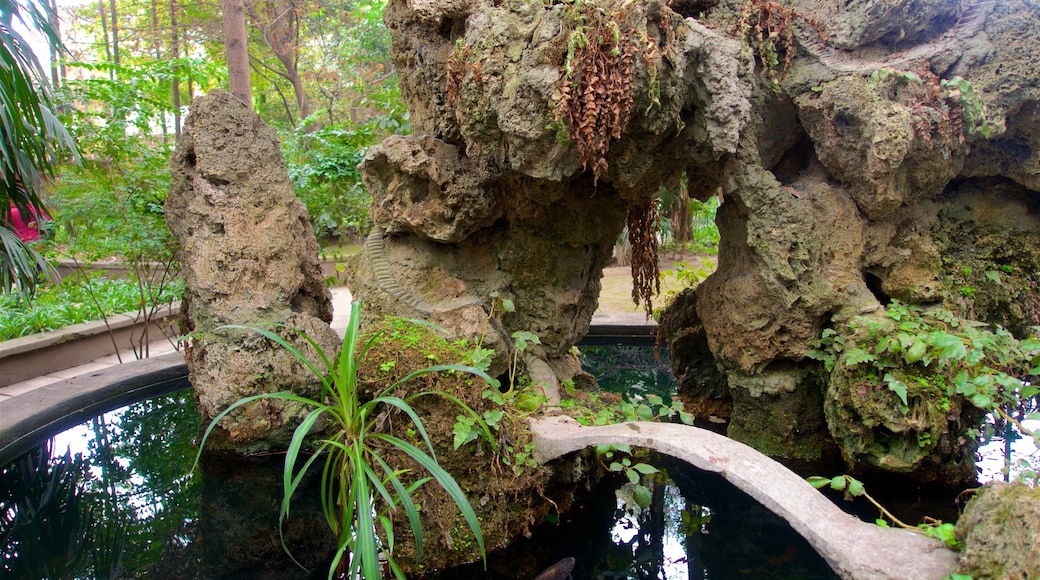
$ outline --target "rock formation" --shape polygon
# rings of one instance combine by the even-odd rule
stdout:
[[[390,138],[370,150],[360,168],[373,200],[371,214],[376,230],[368,240],[357,294],[369,312],[425,317],[496,349],[495,371],[504,371],[517,331],[535,332],[541,340],[524,351],[526,372],[551,391],[558,379],[570,379],[580,367],[570,348],[586,333],[597,302],[601,273],[632,208],[645,208],[661,184],[676,181],[686,167],[702,191],[714,191],[725,166],[733,159],[750,109],[750,87],[740,79],[740,43],[669,10],[662,2],[629,2],[613,23],[618,3],[454,2],[394,0],[384,15],[392,35],[392,54],[412,120],[414,135]],[[577,137],[567,127],[566,114],[581,114],[596,131]],[[581,109],[574,97],[583,91],[597,108]],[[592,49],[574,51],[580,34]],[[620,58],[603,60],[616,51]]]
[[[331,294],[324,285],[318,257],[318,248],[304,206],[295,196],[284,165],[275,131],[230,93],[217,90],[193,102],[183,134],[171,163],[173,179],[165,207],[167,222],[180,244],[179,256],[186,281],[187,328],[192,337],[185,357],[204,423],[241,398],[262,393],[290,390],[299,394],[317,396],[319,385],[307,369],[284,349],[259,336],[238,330],[216,330],[224,324],[259,326],[280,324],[306,332],[329,355],[338,351],[340,341],[329,325],[332,318]],[[209,445],[251,452],[288,441],[304,409],[262,400],[236,410],[221,423],[223,438]],[[278,333],[306,353],[312,352],[306,342],[287,328]]]
[[[1040,321],[1039,73],[1030,43],[1040,35],[1040,7],[1028,0],[800,2],[796,10],[768,1],[506,2],[489,0],[391,0],[385,15],[404,98],[412,112],[414,135],[391,138],[371,150],[360,168],[374,200],[371,215],[377,229],[367,242],[358,292],[371,312],[422,316],[497,349],[496,371],[504,371],[516,331],[534,332],[542,341],[524,351],[528,373],[548,387],[578,370],[571,347],[584,335],[595,309],[601,271],[623,226],[645,223],[652,194],[686,173],[694,197],[723,197],[717,220],[721,235],[718,270],[695,290],[680,296],[662,318],[677,375],[711,409],[733,407],[729,435],[776,456],[813,462],[844,457],[857,465],[916,473],[921,479],[973,478],[972,443],[962,432],[976,419],[969,405],[951,405],[945,414],[905,417],[897,404],[887,416],[875,417],[853,397],[829,390],[829,375],[807,353],[826,328],[840,327],[858,315],[876,315],[888,301],[946,305],[967,316],[1000,323],[1020,335]],[[847,424],[859,420],[875,433],[870,449],[850,449]],[[707,384],[692,353],[704,354],[722,383]]]
[[[1001,324],[1022,336],[1040,321],[1040,252],[1040,215],[1037,211],[1037,104],[1040,100],[1035,59],[1023,51],[1023,39],[1040,33],[1040,7],[1010,0],[1001,2],[895,3],[856,2],[840,9],[825,2],[802,3],[788,18],[798,31],[790,69],[771,86],[756,86],[756,107],[717,217],[722,239],[717,272],[693,292],[685,293],[662,319],[673,349],[706,349],[724,371],[733,408],[729,435],[779,457],[818,462],[840,453],[851,463],[952,481],[974,479],[971,440],[963,435],[979,416],[968,404],[941,405],[945,391],[903,413],[896,404],[880,415],[869,394],[842,392],[841,369],[823,376],[806,354],[825,328],[840,327],[857,315],[875,315],[893,298],[909,304],[942,304],[967,316]],[[736,16],[722,3],[702,17],[723,27]],[[678,376],[687,377],[689,362],[673,356]],[[993,270],[1008,273],[998,285],[984,277]],[[721,396],[715,391],[700,389],[709,399]]]
[[[1034,578],[1040,575],[1040,491],[1023,483],[1008,484],[993,483],[979,489],[965,508],[963,515],[958,520],[955,532],[957,539],[965,543],[959,559],[959,573],[981,578]]]

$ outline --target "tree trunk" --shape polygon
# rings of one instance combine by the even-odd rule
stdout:
[[[64,78],[64,64],[58,65],[61,60],[60,46],[49,44],[50,62],[50,69],[52,85],[58,87],[61,79]],[[56,36],[60,39],[60,25],[57,13],[57,7],[56,0],[48,0],[48,5],[50,12],[48,16],[49,22]]]
[[[296,5],[285,0],[273,0],[272,2],[258,3],[250,6],[250,17],[262,32],[265,42],[286,70],[280,73],[293,85],[300,120],[305,119],[311,115],[313,108],[307,95],[297,65],[299,34],[299,18]],[[262,17],[258,10],[264,11]]]
[[[118,68],[120,65],[119,43],[118,36],[119,31],[117,14],[116,0],[110,0],[110,7],[112,42],[112,61]]]
[[[110,39],[108,32],[108,23],[104,0],[99,0],[99,7],[100,19],[104,41],[106,57],[107,62],[112,63],[112,53]],[[113,71],[110,71],[110,78],[113,77]]]
[[[222,17],[228,65],[230,92],[252,109],[252,101],[250,81],[250,73],[245,22],[245,9],[243,0],[221,0]]]
[[[178,70],[175,66],[172,82],[173,103],[174,111],[174,133],[175,137],[179,138],[181,129],[181,103],[180,84],[178,74]],[[169,4],[171,32],[171,50],[173,59],[178,59],[180,55],[179,42],[179,36],[177,12],[178,11],[177,0],[170,0]]]
[[[162,58],[162,46],[159,29],[158,0],[151,0],[152,33],[152,41],[154,56],[157,62],[160,62]],[[169,130],[167,119],[167,115],[163,113],[160,119],[164,144],[168,140]],[[177,73],[174,70],[174,75]]]

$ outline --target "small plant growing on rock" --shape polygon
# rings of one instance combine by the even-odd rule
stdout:
[[[393,518],[403,511],[414,534],[417,555],[422,552],[423,532],[414,496],[420,487],[431,480],[441,486],[456,504],[475,538],[482,557],[486,557],[480,525],[467,497],[453,477],[440,466],[425,426],[410,404],[421,396],[437,395],[456,403],[488,432],[484,422],[457,398],[449,394],[425,391],[404,399],[390,394],[399,386],[418,377],[441,372],[470,373],[490,384],[495,382],[484,371],[470,366],[452,364],[434,365],[408,374],[368,400],[363,400],[359,390],[358,367],[370,347],[380,338],[378,334],[359,346],[360,303],[354,301],[342,350],[331,359],[310,337],[300,334],[314,349],[321,364],[317,365],[282,337],[268,329],[230,325],[221,328],[256,332],[286,349],[305,365],[323,385],[320,399],[311,399],[288,392],[266,393],[241,399],[220,413],[204,431],[196,464],[208,438],[221,419],[238,407],[266,399],[297,403],[313,409],[295,430],[286,454],[279,528],[288,516],[292,499],[306,474],[320,457],[325,459],[322,474],[322,505],[327,523],[338,539],[338,549],[331,563],[328,577],[375,580],[383,578],[380,560],[381,552],[397,578],[405,578],[394,557]],[[401,438],[379,430],[386,412],[402,415],[425,449]],[[387,450],[404,453],[430,475],[421,478],[409,477],[409,470],[391,466]],[[320,439],[311,455],[304,459],[310,433],[322,420],[330,422],[330,435]]]
[[[571,140],[576,143],[583,168],[591,167],[595,182],[606,172],[608,165],[606,159],[611,139],[619,139],[627,126],[634,101],[633,88],[635,59],[640,39],[633,27],[625,25],[623,2],[592,2],[585,0],[566,2],[566,14],[572,27],[568,37],[563,69],[557,88],[560,96],[556,106],[556,119],[567,127]],[[656,46],[648,39],[644,39],[649,59],[657,58]]]
[[[792,7],[785,6],[774,0],[745,0],[741,6],[740,14],[737,22],[731,31],[732,35],[744,42],[745,51],[753,52],[761,67],[760,75],[769,80],[774,89],[779,89],[779,81],[783,79],[791,65],[795,55],[793,22],[800,19],[817,31],[822,41],[822,28],[815,20],[800,13]],[[782,67],[780,60],[783,55]]]
[[[878,509],[880,514],[875,523],[880,526],[885,527],[892,525],[941,540],[951,549],[960,550],[963,546],[954,533],[954,524],[926,518],[925,523],[914,526],[905,523],[899,519],[867,492],[864,485],[860,480],[848,475],[841,475],[831,478],[812,476],[806,479],[816,489],[828,487],[834,490],[843,492],[846,501],[850,501],[853,497],[862,497]]]
[[[1040,413],[1033,412],[1040,389],[1034,382],[1040,371],[1040,328],[1035,328],[1033,336],[1019,340],[1000,327],[989,328],[982,323],[962,319],[942,308],[925,309],[893,301],[880,318],[856,317],[843,329],[826,329],[808,356],[821,361],[828,372],[844,369],[856,370],[879,386],[888,389],[903,416],[932,412],[921,407],[936,406],[936,414],[946,416],[952,397],[960,397],[984,412],[991,413],[992,420],[1010,423],[1040,444],[1040,435],[1022,427],[1021,418],[1040,418]],[[921,431],[916,442],[923,447],[934,445],[936,437]]]

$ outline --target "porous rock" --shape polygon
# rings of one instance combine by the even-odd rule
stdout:
[[[339,338],[329,326],[332,317],[331,294],[324,284],[318,257],[318,249],[304,205],[295,197],[282,159],[276,132],[230,93],[218,90],[194,101],[171,165],[173,179],[165,207],[167,222],[180,244],[179,255],[186,284],[187,325],[192,337],[185,354],[199,409],[207,422],[237,400],[252,395],[282,391],[317,397],[318,381],[286,349],[243,330],[217,329],[224,325],[266,326],[277,324],[298,329],[310,336],[330,356],[338,350]],[[224,419],[212,446],[251,452],[287,442],[306,409],[297,404],[261,401],[243,406]],[[313,349],[294,332],[284,329],[277,331],[287,340],[314,357]]]
[[[963,542],[964,546],[960,554],[958,572],[975,578],[988,579],[1026,580],[1040,576],[1040,491],[1023,483],[1008,484],[992,483],[979,489],[958,520],[955,530],[956,537]]]

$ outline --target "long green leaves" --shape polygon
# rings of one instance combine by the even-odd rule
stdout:
[[[452,395],[427,390],[406,399],[389,394],[404,383],[424,375],[443,372],[470,373],[493,385],[493,379],[481,370],[463,365],[438,365],[412,372],[363,403],[358,391],[358,364],[378,337],[360,345],[360,303],[354,301],[341,353],[331,359],[312,338],[294,330],[315,354],[311,357],[273,330],[230,325],[217,330],[247,329],[268,338],[300,360],[322,384],[321,395],[315,400],[288,392],[266,393],[240,399],[216,416],[204,432],[196,464],[205,444],[219,422],[240,407],[265,399],[300,403],[311,408],[293,434],[286,453],[283,475],[283,496],[279,516],[280,529],[290,512],[291,500],[320,456],[325,459],[321,474],[322,505],[327,524],[338,537],[339,548],[328,571],[330,580],[339,573],[349,578],[382,579],[381,555],[397,578],[405,578],[394,558],[393,516],[402,507],[415,540],[417,557],[421,556],[423,545],[422,523],[413,495],[426,481],[436,481],[458,507],[474,535],[482,555],[486,559],[484,542],[477,516],[456,480],[438,463],[430,435],[409,402],[434,393],[454,402],[479,421],[488,439],[491,433],[477,414]],[[422,448],[391,434],[379,432],[376,421],[381,408],[401,413],[422,442]],[[416,478],[408,468],[392,466],[391,449],[410,458],[430,475]],[[322,421],[328,422],[323,432],[328,436],[311,442],[312,432],[322,426]],[[309,444],[313,452],[303,461]]]
[[[75,153],[75,147],[68,133],[57,119],[51,108],[44,71],[28,42],[16,31],[15,24],[43,32],[53,44],[57,45],[57,38],[49,24],[49,7],[31,0],[25,3],[18,0],[0,0],[0,181],[0,237],[3,241],[0,256],[0,292],[7,292],[13,287],[29,294],[34,292],[41,273],[52,272],[34,249],[27,246],[3,224],[9,223],[10,207],[16,207],[23,216],[44,213],[41,192],[43,177],[53,176],[58,156],[64,152]]]

